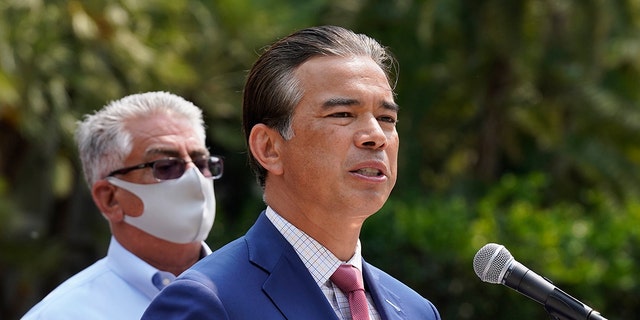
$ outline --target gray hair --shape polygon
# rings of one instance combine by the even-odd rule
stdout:
[[[384,72],[392,88],[394,88],[397,75],[397,62],[390,52],[374,39],[363,34],[357,34],[350,30],[335,26],[320,26],[300,30],[276,42],[268,48],[257,60],[250,71],[245,85],[243,101],[243,129],[247,143],[251,130],[256,124],[261,123],[277,130],[286,139],[293,137],[291,122],[294,107],[298,104],[303,94],[298,81],[294,75],[295,70],[306,61],[317,56],[339,56],[343,57],[360,56],[370,57]],[[264,188],[267,172],[255,159],[249,150],[249,164],[255,173],[260,186]]]
[[[164,113],[185,118],[190,121],[198,136],[204,144],[206,137],[202,111],[192,103],[179,96],[166,92],[146,92],[148,93],[133,94],[111,102],[93,114],[85,115],[83,120],[78,122],[75,137],[85,178],[90,188],[97,181],[104,178],[110,172],[123,166],[124,160],[132,151],[132,138],[126,127],[127,121],[135,118]]]

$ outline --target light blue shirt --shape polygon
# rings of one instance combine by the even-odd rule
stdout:
[[[124,248],[112,236],[108,251],[107,256],[68,279],[50,293],[30,310],[22,319],[107,319],[112,320],[139,319],[152,300],[161,290],[165,286],[176,278],[171,273],[160,271],[145,262]],[[211,249],[202,241],[203,255],[211,254]]]

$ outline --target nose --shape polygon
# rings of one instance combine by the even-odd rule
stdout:
[[[197,166],[195,164],[191,158],[187,158],[183,160],[185,160],[185,168],[188,169],[195,167]]]
[[[193,157],[192,159],[190,155],[186,155],[181,158],[185,161],[185,171],[189,170],[192,168],[196,168],[200,170],[197,165],[193,162]]]
[[[386,147],[387,143],[387,136],[384,131],[377,119],[373,115],[366,117],[363,121],[362,129],[361,127],[357,132],[355,138],[356,145],[361,148],[378,149]]]

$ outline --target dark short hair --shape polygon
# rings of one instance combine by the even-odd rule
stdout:
[[[391,87],[395,87],[397,64],[390,51],[372,38],[363,34],[357,34],[350,30],[335,26],[319,26],[300,30],[275,42],[261,55],[250,70],[244,89],[243,104],[243,129],[248,147],[248,137],[254,125],[261,123],[277,130],[286,139],[291,138],[291,120],[294,108],[298,103],[303,93],[294,74],[295,70],[302,64],[311,58],[318,56],[364,56],[369,57],[378,64],[384,72]],[[260,186],[264,187],[267,171],[255,159],[249,149],[249,163],[256,176]]]

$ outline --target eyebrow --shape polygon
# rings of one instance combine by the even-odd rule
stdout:
[[[348,98],[343,98],[338,97],[334,98],[331,98],[325,101],[322,105],[323,109],[329,109],[333,107],[340,106],[348,106],[359,105],[360,101],[356,99]],[[400,108],[398,104],[394,103],[395,102],[382,101],[381,106],[386,109],[393,111],[398,112]]]

